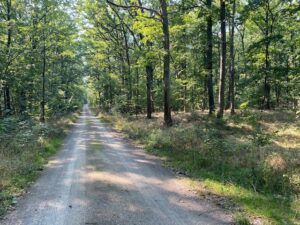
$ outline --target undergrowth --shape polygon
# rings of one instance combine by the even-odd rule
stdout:
[[[124,132],[131,139],[143,144],[147,150],[165,158],[167,165],[186,174],[199,183],[204,184],[217,195],[225,196],[237,204],[251,216],[261,217],[264,224],[300,224],[300,203],[299,199],[300,187],[300,124],[293,112],[268,112],[248,111],[234,116],[227,116],[222,120],[196,112],[188,114],[178,114],[174,116],[175,124],[172,128],[163,127],[162,114],[157,114],[151,121],[139,116],[121,116],[117,114],[111,115],[100,113],[101,119],[112,122],[114,127]],[[239,218],[242,224],[247,224],[243,218]]]
[[[47,159],[57,151],[62,143],[65,136],[70,127],[77,117],[77,113],[59,118],[54,118],[45,124],[41,124],[35,120],[31,119],[26,120],[15,117],[10,117],[0,120],[0,218],[4,215],[7,209],[16,203],[17,198],[25,189],[31,183],[35,180],[41,170],[43,170],[43,166],[47,161]]]

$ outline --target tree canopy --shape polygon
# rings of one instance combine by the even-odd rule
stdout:
[[[1,115],[39,115],[41,119],[50,115],[74,109],[80,106],[85,98],[84,84],[89,88],[88,94],[91,102],[104,110],[135,114],[147,112],[148,119],[154,111],[164,111],[166,125],[172,125],[171,111],[209,110],[210,115],[217,111],[221,118],[223,111],[230,108],[233,114],[235,108],[251,107],[261,109],[298,109],[300,85],[299,48],[300,41],[299,2],[292,0],[283,1],[275,0],[252,1],[232,0],[228,1],[198,0],[181,1],[161,0],[157,1],[149,0],[80,0],[76,1],[46,0],[1,0],[0,11],[0,80],[1,88],[0,97]]]

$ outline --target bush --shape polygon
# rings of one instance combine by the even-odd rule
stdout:
[[[156,129],[152,131],[148,137],[148,142],[147,140],[146,146],[148,149],[165,150],[171,150],[173,149],[173,145],[171,140],[171,136],[170,133],[164,130],[158,129]]]
[[[244,214],[240,213],[239,213],[235,215],[234,219],[234,223],[237,225],[251,225],[250,221],[249,220]]]
[[[262,171],[263,173],[263,177],[265,184],[265,189],[271,192],[275,193],[288,194],[290,191],[290,184],[289,179],[287,175],[288,164],[286,160],[282,156],[277,153],[273,153],[267,157],[263,165]]]

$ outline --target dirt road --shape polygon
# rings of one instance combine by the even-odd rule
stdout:
[[[106,124],[99,122],[91,113],[86,105],[79,120],[63,146],[61,151],[50,161],[42,175],[25,196],[19,200],[16,210],[8,214],[6,219],[0,222],[5,225],[192,225],[229,224],[231,219],[229,215],[208,202],[200,199],[177,179],[172,172],[162,167],[160,161],[156,158],[147,154],[141,150],[135,148],[122,139],[119,134],[114,131]]]

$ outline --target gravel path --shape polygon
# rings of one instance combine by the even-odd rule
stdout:
[[[15,210],[9,213],[6,219],[0,222],[4,225],[191,225],[230,224],[231,217],[220,209],[207,201],[200,199],[179,181],[172,172],[161,166],[160,160],[130,145],[116,132],[111,129],[107,124],[99,122],[91,113],[86,105],[80,118],[59,153],[51,159],[42,175],[25,196],[20,199]]]

